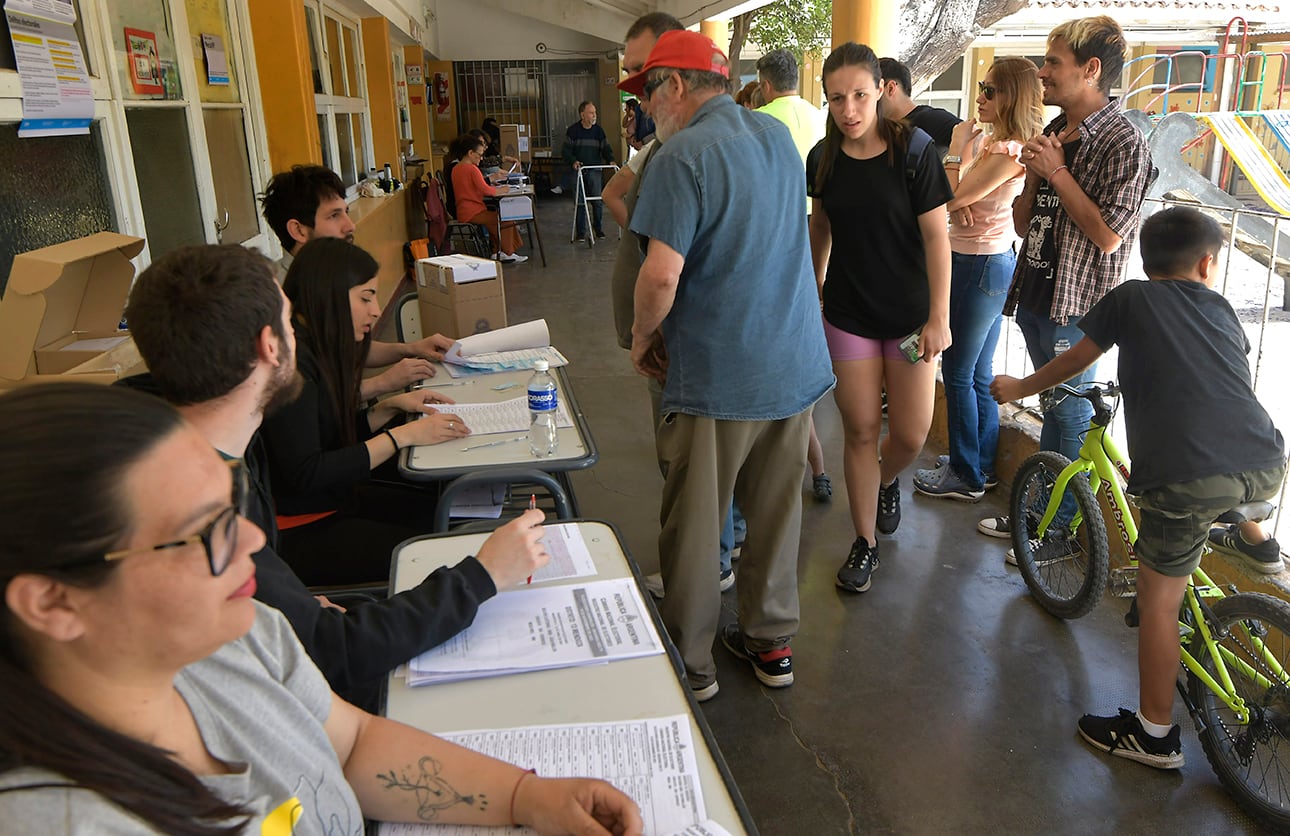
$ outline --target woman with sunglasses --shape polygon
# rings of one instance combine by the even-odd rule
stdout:
[[[966,120],[955,127],[944,167],[955,194],[948,204],[952,257],[950,327],[955,339],[943,355],[942,368],[947,410],[949,454],[940,458],[937,468],[917,471],[914,488],[924,495],[974,502],[981,498],[986,488],[995,484],[995,458],[998,440],[998,409],[988,389],[993,378],[992,361],[1002,322],[1001,314],[1016,263],[1012,203],[1024,186],[1025,170],[1019,160],[1023,143],[1040,132],[1043,124],[1042,91],[1036,66],[1027,58],[1012,55],[995,61],[979,85],[977,122]],[[989,137],[976,122],[993,127]]]
[[[242,517],[246,480],[164,401],[123,388],[49,383],[0,396],[0,466],[6,500],[0,507],[0,583],[5,587],[0,632],[0,818],[7,832],[219,834],[242,833],[361,834],[364,817],[389,821],[532,825],[542,832],[641,833],[641,819],[633,801],[606,783],[582,779],[548,780],[356,708],[333,695],[279,612],[252,600],[256,578],[251,556],[265,542],[262,532]]]
[[[434,501],[425,491],[369,483],[373,470],[393,460],[402,448],[459,440],[470,433],[462,418],[434,406],[453,402],[433,389],[420,389],[389,397],[364,410],[360,394],[361,376],[381,309],[377,299],[377,261],[362,249],[339,238],[317,238],[305,244],[294,259],[282,287],[291,304],[297,368],[303,380],[301,394],[266,417],[262,428],[281,534],[281,554],[307,585],[351,584],[385,579],[390,549],[407,538],[431,530]],[[377,560],[363,560],[356,555],[378,555]],[[409,413],[421,416],[415,420],[403,420]]]
[[[913,128],[884,114],[878,58],[868,46],[848,42],[834,50],[823,64],[823,81],[829,112],[825,138],[810,151],[807,162],[808,194],[813,198],[810,225],[812,257],[821,294],[825,332],[837,381],[835,398],[844,426],[844,472],[856,537],[837,576],[837,586],[855,592],[868,591],[878,559],[877,533],[893,534],[900,520],[898,476],[920,453],[931,424],[936,358],[952,341],[948,320],[950,255],[944,206],[953,197],[930,137],[917,160],[908,159]],[[888,435],[882,438],[884,388],[887,395]],[[909,344],[912,357],[902,352],[901,342]]]
[[[504,263],[520,263],[527,261],[527,257],[516,253],[523,243],[514,222],[502,222],[499,229],[499,213],[487,209],[483,198],[497,196],[497,188],[487,182],[480,168],[487,147],[483,140],[469,134],[464,134],[453,141],[450,151],[457,162],[451,169],[449,176],[452,183],[456,219],[485,227],[492,235],[500,235],[499,250],[494,256]]]

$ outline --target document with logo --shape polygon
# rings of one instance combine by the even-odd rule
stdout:
[[[689,722],[684,714],[670,717],[603,723],[556,725],[446,733],[440,736],[466,748],[531,769],[545,777],[592,777],[607,781],[636,800],[644,819],[644,833],[654,836],[729,836],[726,830],[707,819]],[[485,836],[536,833],[528,828],[439,825],[381,824],[381,836]],[[394,777],[408,785],[434,781],[435,776],[405,774]]]
[[[496,596],[480,606],[474,624],[447,642],[414,658],[408,665],[407,682],[414,686],[540,670],[596,664],[663,653],[663,646],[633,579],[621,578],[560,586],[528,586]]]

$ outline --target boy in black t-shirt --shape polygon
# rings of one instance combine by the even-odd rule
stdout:
[[[1236,505],[1275,496],[1285,475],[1284,441],[1253,393],[1247,355],[1250,347],[1235,313],[1225,299],[1211,289],[1223,235],[1217,223],[1194,209],[1179,207],[1156,213],[1141,226],[1141,252],[1149,282],[1127,281],[1103,297],[1078,323],[1086,337],[1024,380],[998,375],[990,388],[998,402],[1012,401],[1058,384],[1091,365],[1114,344],[1120,345],[1119,368],[1132,470],[1128,488],[1142,512],[1136,549],[1140,563],[1137,586],[1140,709],[1122,709],[1114,717],[1083,716],[1078,723],[1081,736],[1098,749],[1159,768],[1182,767],[1179,727],[1171,724],[1173,693],[1181,656],[1177,620],[1188,577],[1199,563],[1213,520]]]

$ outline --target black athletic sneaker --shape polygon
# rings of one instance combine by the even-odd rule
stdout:
[[[1182,767],[1185,761],[1181,751],[1179,726],[1175,724],[1164,738],[1156,738],[1146,733],[1137,717],[1136,712],[1122,708],[1116,717],[1103,717],[1084,715],[1078,722],[1079,733],[1089,744],[1102,751],[1160,769],[1174,769]]]
[[[990,473],[984,474],[984,490],[988,491],[998,486],[998,478],[996,474]],[[935,467],[938,468],[948,465],[950,459],[949,455],[943,454],[938,456],[935,462]]]
[[[1216,550],[1239,558],[1248,566],[1256,571],[1266,574],[1278,573],[1284,568],[1280,554],[1280,547],[1275,538],[1270,538],[1259,544],[1248,543],[1240,534],[1238,525],[1234,524],[1224,527],[1211,529],[1208,536],[1209,546]]]
[[[879,564],[877,543],[871,545],[862,537],[858,537],[854,542],[847,559],[837,573],[836,586],[854,592],[865,592],[871,587],[871,574]]]
[[[734,655],[747,661],[751,664],[759,681],[768,687],[780,688],[792,685],[794,680],[792,665],[792,649],[788,646],[765,652],[752,651],[747,647],[745,639],[737,623],[730,623],[723,629],[722,642]]]
[[[878,500],[878,506],[876,526],[878,532],[884,534],[892,534],[897,530],[901,518],[899,481],[897,477],[890,485],[880,486]]]

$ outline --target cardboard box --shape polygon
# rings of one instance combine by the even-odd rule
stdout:
[[[417,289],[423,334],[438,333],[454,339],[507,326],[502,266],[496,261],[465,255],[450,255],[417,260],[416,268]]]
[[[145,370],[128,332],[118,328],[135,272],[130,259],[142,251],[144,239],[110,232],[100,233],[15,256],[5,292],[0,300],[0,390],[31,382],[61,379],[106,383]]]
[[[502,155],[515,157],[525,164],[531,163],[532,157],[532,150],[528,125],[512,124],[500,124],[499,128],[500,134],[500,147]]]

